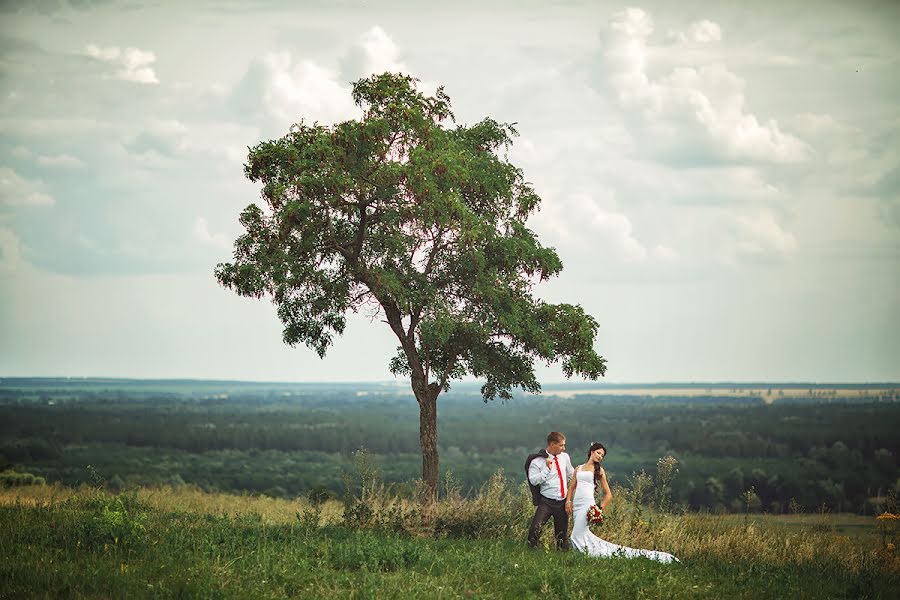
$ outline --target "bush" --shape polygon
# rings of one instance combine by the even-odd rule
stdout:
[[[105,482],[97,470],[88,465],[88,469],[93,486],[67,499],[62,505],[86,517],[77,520],[76,533],[79,544],[88,548],[100,548],[111,544],[122,548],[131,549],[142,545],[146,540],[145,516],[148,507],[137,495],[137,489],[129,494],[112,495],[103,489],[105,485],[111,489],[120,483]]]
[[[36,476],[30,473],[19,473],[11,470],[0,473],[0,487],[12,487],[36,485],[45,485],[46,483],[45,478]]]
[[[337,498],[337,496],[332,490],[320,484],[313,487],[307,494],[307,498],[313,505],[320,505],[329,500],[333,500]]]
[[[458,487],[449,482],[444,485],[447,492],[444,500],[435,507],[433,528],[436,534],[457,537],[469,538],[523,536],[530,518],[530,491],[523,485],[515,494],[507,487],[503,471],[499,470],[487,481],[473,498],[467,500],[462,497]],[[447,480],[453,478],[448,475]]]
[[[107,483],[107,489],[111,492],[115,494],[122,492],[125,487],[125,484],[121,477],[115,474]]]

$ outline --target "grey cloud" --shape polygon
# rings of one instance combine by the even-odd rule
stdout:
[[[900,225],[900,169],[900,127],[895,126],[871,135],[864,131],[853,131],[851,135],[834,140],[833,144],[855,150],[855,156],[837,165],[836,172],[823,174],[833,181],[835,189],[841,193],[850,195],[859,194],[865,197],[876,198],[879,204],[878,210],[883,220],[895,227]],[[900,116],[896,122],[900,126]]]
[[[897,165],[881,177],[878,181],[871,189],[877,196],[884,198],[897,198],[900,194],[900,165]]]
[[[146,191],[134,185],[117,186],[113,189],[104,189],[89,180],[78,182],[71,179],[66,186],[55,181],[54,192],[58,200],[51,213],[34,211],[16,213],[11,222],[20,240],[22,257],[38,269],[76,276],[170,273],[206,271],[224,256],[194,248],[192,240],[193,215],[184,209],[196,203],[190,201],[196,192],[180,179]]]
[[[51,15],[68,10],[87,11],[114,6],[117,0],[5,0],[0,6],[0,12],[13,13],[37,13],[45,15]],[[133,2],[119,2],[119,7],[125,9],[132,9],[143,5],[143,3]]]
[[[900,198],[895,198],[891,201],[882,203],[880,206],[880,211],[884,220],[900,230]]]
[[[180,145],[179,140],[172,136],[167,136],[152,132],[146,131],[140,133],[131,140],[123,144],[130,152],[138,154],[143,154],[155,152],[163,156],[170,158],[174,157],[180,153]]]
[[[226,102],[235,115],[247,120],[258,118],[263,112],[262,94],[267,82],[268,76],[266,67],[259,58],[255,58],[251,62],[243,76],[234,86]]]
[[[61,0],[8,0],[0,3],[0,12],[13,14],[17,13],[32,12],[48,15],[55,13],[63,9],[66,4]]]
[[[0,36],[0,50],[4,62],[8,61],[12,56],[17,56],[35,54],[46,54],[45,50],[37,43],[33,41],[10,35],[3,32]]]
[[[897,228],[900,228],[900,164],[885,174],[871,189],[871,192],[878,197],[880,201],[880,205],[879,209],[883,216],[884,220]]]

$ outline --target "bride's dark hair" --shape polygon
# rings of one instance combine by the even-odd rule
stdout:
[[[591,456],[596,450],[601,449],[604,451],[604,458],[607,453],[606,447],[602,443],[598,442],[593,442],[590,446],[587,455],[589,461]],[[594,470],[594,485],[596,486],[599,482],[601,477],[599,465],[595,465]]]

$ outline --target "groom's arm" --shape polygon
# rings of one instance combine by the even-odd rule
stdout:
[[[540,457],[533,459],[529,466],[528,478],[530,483],[533,485],[541,485],[547,480],[551,473],[545,459]]]

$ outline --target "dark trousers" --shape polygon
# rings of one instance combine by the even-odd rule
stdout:
[[[565,504],[563,500],[552,500],[541,496],[528,532],[528,542],[531,547],[537,547],[541,531],[545,523],[552,517],[554,524],[554,532],[558,549],[563,550],[569,550],[568,533],[568,526],[569,516],[565,510]]]

